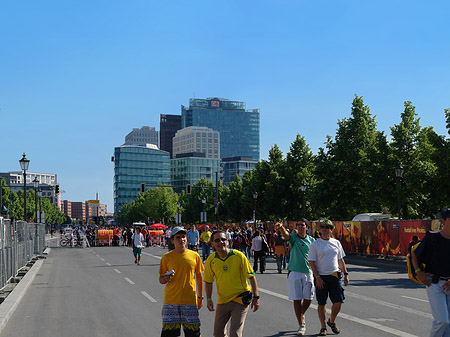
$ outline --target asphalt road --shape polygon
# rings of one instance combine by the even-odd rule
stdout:
[[[159,336],[161,329],[161,312],[164,288],[158,281],[159,258],[167,251],[156,247],[144,249],[141,266],[135,265],[131,250],[127,247],[96,247],[92,248],[53,248],[17,308],[7,323],[0,337],[25,336],[116,336]],[[425,290],[408,279],[404,269],[385,265],[372,266],[349,263],[350,283],[345,292],[346,299],[337,323],[341,330],[341,336],[397,336],[408,337],[428,335],[432,320]],[[287,298],[286,274],[277,274],[274,260],[268,259],[267,272],[256,276],[260,288],[261,308],[255,313],[249,311],[244,330],[244,336],[251,337],[294,336],[298,327],[291,302]],[[316,336],[320,329],[314,300],[312,305],[306,314],[307,328],[306,336]],[[205,306],[200,312],[202,337],[212,336],[214,313],[209,312]],[[349,261],[356,261],[354,257],[349,257]],[[328,335],[334,334],[328,328]]]

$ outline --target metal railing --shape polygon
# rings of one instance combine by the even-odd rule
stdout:
[[[43,252],[45,244],[45,224],[28,223],[23,221],[18,221],[12,222],[8,219],[0,218],[0,289],[4,288],[12,277],[16,276],[19,270],[28,264],[34,256],[41,255]]]

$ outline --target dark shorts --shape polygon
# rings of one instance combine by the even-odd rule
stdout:
[[[326,305],[328,297],[329,297],[332,303],[343,303],[345,298],[344,294],[344,290],[342,286],[342,281],[334,276],[330,275],[320,275],[325,284],[323,288],[319,290],[316,285],[316,297],[319,305]]]

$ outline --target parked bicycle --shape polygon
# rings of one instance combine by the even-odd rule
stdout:
[[[61,247],[68,247],[66,246],[73,247],[77,247],[77,246],[81,247],[82,245],[83,239],[79,238],[81,239],[76,238],[76,239],[68,237],[65,237],[61,239],[60,243]]]

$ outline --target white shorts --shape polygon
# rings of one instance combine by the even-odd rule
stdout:
[[[312,300],[314,297],[315,289],[313,281],[313,273],[308,274],[292,271],[289,274],[287,281],[288,285],[288,294],[289,300]]]

